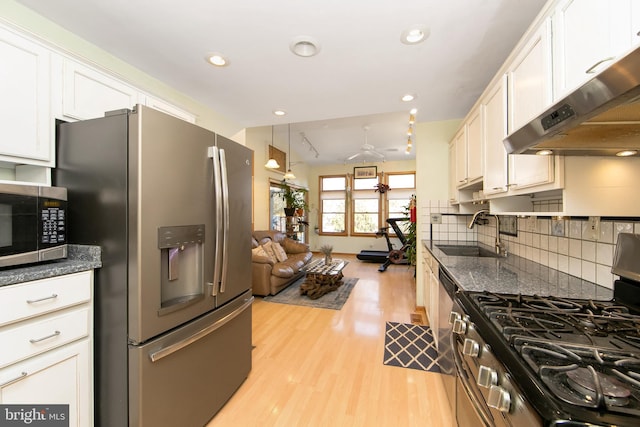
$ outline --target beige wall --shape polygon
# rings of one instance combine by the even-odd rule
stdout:
[[[430,201],[448,201],[449,166],[448,153],[449,143],[460,125],[461,120],[450,120],[447,121],[418,123],[416,127],[416,140],[417,192],[417,214],[418,218],[417,229],[417,235],[419,240],[429,232],[429,211]],[[416,306],[423,306],[424,293],[422,288],[423,278],[421,265],[422,255],[422,244],[417,244],[416,291]]]

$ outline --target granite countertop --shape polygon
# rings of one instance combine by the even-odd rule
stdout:
[[[545,266],[541,264],[510,254],[505,258],[461,256],[447,256],[436,245],[477,245],[492,251],[492,247],[475,242],[455,241],[440,241],[422,240],[425,249],[429,250],[442,266],[457,283],[460,289],[466,291],[485,291],[502,293],[565,297],[604,300],[609,300],[613,298],[613,290]]]
[[[77,245],[68,245],[68,256],[66,259],[20,267],[16,267],[0,269],[0,286],[15,284],[29,281],[47,278],[89,270],[98,268],[102,266],[101,259],[101,249],[99,246]]]

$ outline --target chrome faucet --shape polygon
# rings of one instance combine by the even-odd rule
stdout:
[[[489,213],[491,212],[487,209],[482,209],[476,212],[475,212],[471,220],[468,225],[468,229],[472,229],[476,223],[479,217],[483,218],[487,215],[493,215],[496,220],[496,229],[495,250],[497,254],[503,256],[507,256],[506,246],[501,242],[499,237],[500,221],[498,215]]]

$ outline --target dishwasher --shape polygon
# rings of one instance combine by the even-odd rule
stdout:
[[[443,382],[450,407],[450,411],[455,426],[456,404],[456,368],[454,356],[454,335],[452,329],[453,320],[451,316],[453,312],[455,294],[457,290],[457,285],[442,266],[440,266],[438,276],[440,288],[438,294],[438,330],[433,332],[438,334],[438,362],[442,375]]]

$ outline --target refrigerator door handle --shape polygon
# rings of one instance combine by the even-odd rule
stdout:
[[[212,158],[213,170],[213,188],[215,208],[214,227],[215,231],[214,232],[214,269],[213,280],[212,295],[216,296],[218,292],[218,285],[220,281],[221,271],[221,258],[219,255],[221,250],[222,209],[221,167],[219,160],[219,151],[217,147],[209,147],[209,157]]]
[[[228,263],[228,249],[230,221],[229,216],[229,202],[228,177],[225,150],[220,148],[219,151],[221,174],[222,200],[223,221],[222,228],[222,250],[221,254],[222,260],[222,272],[220,290],[221,294],[225,292],[227,277]]]
[[[199,340],[224,326],[250,307],[254,300],[253,295],[249,298],[245,299],[241,306],[240,306],[230,313],[219,319],[214,323],[186,338],[178,342],[169,345],[157,351],[150,353],[149,357],[152,362],[156,362],[178,351]]]

